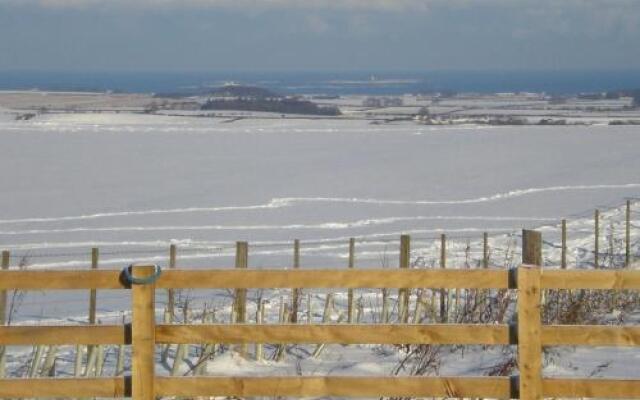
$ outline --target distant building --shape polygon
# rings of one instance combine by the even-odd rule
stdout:
[[[367,97],[363,102],[364,107],[374,108],[389,107],[399,107],[403,106],[403,99],[399,97]]]
[[[363,101],[363,105],[364,107],[377,108],[382,107],[382,101],[380,98],[374,97],[368,97]]]
[[[383,98],[382,101],[384,107],[399,107],[403,106],[403,99],[399,97],[395,97],[391,98]]]
[[[171,103],[170,107],[171,109],[180,110],[199,110],[201,106],[199,102],[193,101],[183,101],[185,102],[181,102]]]

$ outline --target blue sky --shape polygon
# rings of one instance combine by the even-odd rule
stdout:
[[[441,69],[476,70],[526,69],[640,69],[640,0],[257,0],[0,0],[0,69],[87,70],[348,70],[368,69],[425,70]]]

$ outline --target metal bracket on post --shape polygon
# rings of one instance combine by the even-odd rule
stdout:
[[[126,282],[130,285],[146,285],[155,283],[162,273],[162,268],[158,265],[154,265],[155,271],[153,275],[147,277],[141,278],[134,277],[132,271],[133,265],[123,269],[123,276]]]

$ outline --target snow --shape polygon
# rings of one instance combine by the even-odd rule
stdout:
[[[4,117],[0,109],[0,181],[0,248],[12,250],[14,265],[24,256],[30,268],[86,268],[91,247],[101,247],[101,268],[120,268],[133,262],[154,262],[166,266],[169,244],[177,244],[181,267],[231,267],[235,240],[250,241],[250,268],[290,267],[293,239],[302,239],[302,267],[345,267],[348,254],[347,239],[357,237],[357,268],[377,268],[397,265],[399,234],[408,233],[413,237],[412,261],[421,266],[437,265],[440,233],[448,234],[448,265],[475,268],[482,251],[482,232],[489,232],[493,267],[509,267],[518,263],[519,229],[538,228],[547,242],[544,252],[547,265],[559,265],[559,221],[568,217],[570,266],[591,268],[593,241],[592,209],[602,207],[602,248],[617,255],[623,230],[623,199],[640,194],[638,126],[549,127],[423,126],[411,122],[371,125],[368,121],[247,119],[226,123],[221,119],[131,114],[47,114],[26,122]],[[390,346],[328,346],[318,359],[307,356],[314,346],[293,346],[283,362],[245,360],[225,351],[208,364],[208,373],[218,375],[283,375],[288,374],[389,375],[404,353]],[[637,349],[560,348],[549,355],[545,375],[640,377]],[[20,324],[79,323],[86,322],[86,293],[54,292],[27,294],[16,318]],[[439,374],[483,375],[514,349],[470,347],[466,349],[443,347]],[[130,303],[128,297],[113,291],[100,291],[98,299],[100,321],[117,324]],[[219,321],[229,321],[230,294],[222,291],[187,291],[197,309],[207,302],[217,307]],[[380,309],[380,291],[361,291],[365,320],[371,321]],[[290,291],[266,291],[268,322],[276,322],[280,299]],[[14,375],[29,357],[31,348],[11,348],[8,368]],[[73,348],[61,347],[60,371],[70,372],[73,364]],[[325,291],[313,292],[314,321],[320,321]],[[346,295],[337,291],[334,321],[344,318]],[[640,253],[636,212],[632,232],[633,254]],[[108,372],[114,367],[116,353],[111,348],[107,361]],[[254,314],[256,291],[250,291],[249,316]],[[637,312],[625,316],[625,323],[637,323]],[[162,315],[163,295],[158,295],[158,319]],[[166,366],[159,364],[160,373],[168,373]]]

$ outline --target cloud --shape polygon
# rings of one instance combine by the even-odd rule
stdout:
[[[305,18],[305,24],[308,30],[314,33],[319,34],[323,34],[331,30],[330,24],[323,18],[319,16],[315,15],[310,15]]]
[[[445,0],[0,0],[0,5],[33,5],[56,8],[63,7],[81,8],[102,7],[156,8],[169,7],[185,8],[190,7],[204,7],[213,8],[217,7],[235,9],[263,9],[278,8],[301,9],[327,9],[360,10],[390,11],[427,10],[430,4],[436,2],[445,2]],[[446,0],[450,1],[467,1],[465,0]]]

